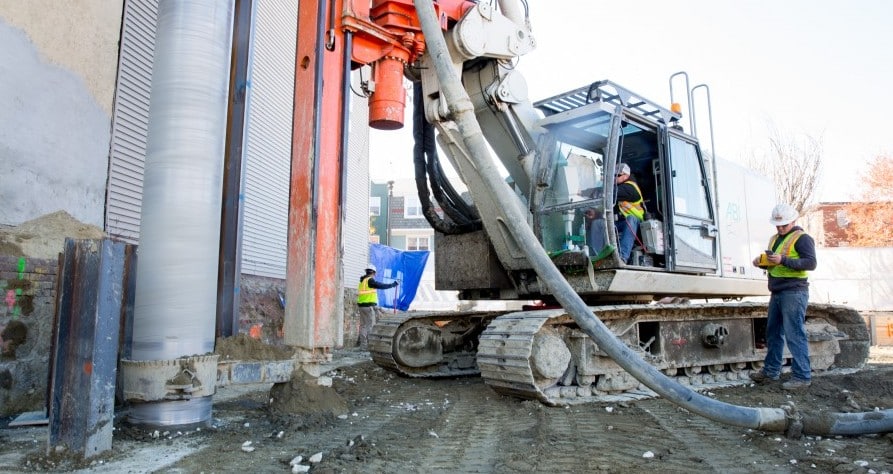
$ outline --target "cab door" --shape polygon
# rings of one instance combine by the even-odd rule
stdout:
[[[671,218],[670,227],[670,252],[672,261],[669,266],[673,271],[700,273],[715,273],[718,268],[718,235],[706,170],[698,145],[672,130],[662,128],[669,172],[666,178],[669,192],[667,204]]]

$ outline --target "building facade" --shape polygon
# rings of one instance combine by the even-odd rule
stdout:
[[[153,73],[159,0],[0,0],[0,118],[0,231],[64,211],[77,226],[95,228],[112,238],[138,244]],[[240,330],[262,326],[270,341],[280,337],[282,319],[278,293],[285,284],[289,186],[293,126],[295,49],[298,0],[235,0],[233,14],[231,94],[227,116],[231,125],[226,139],[226,163],[241,168],[229,195],[239,206],[233,225],[220,234],[236,241],[234,264],[238,276],[232,292]],[[0,308],[0,334],[16,334],[15,348],[0,361],[0,376],[11,381],[0,393],[0,407],[30,408],[16,403],[28,394],[39,394],[27,403],[39,403],[45,391],[47,350],[54,313],[52,283],[40,279],[56,259],[39,258],[16,246],[0,245],[0,258],[13,277],[0,279],[0,288],[12,303]],[[368,259],[368,111],[364,99],[351,97],[342,228],[342,277],[359,274]],[[16,287],[33,280],[32,289],[17,292]],[[356,299],[348,287],[343,300]],[[72,236],[75,229],[63,229],[63,236]],[[51,242],[61,253],[63,241]]]
[[[802,225],[814,238],[819,247],[848,247],[847,228],[850,221],[846,210],[850,203],[846,202],[831,202],[829,203],[820,203],[809,210],[804,217]]]
[[[158,0],[37,0],[0,3],[0,32],[5,58],[0,63],[0,101],[8,119],[0,129],[0,159],[6,171],[0,186],[0,224],[12,226],[62,209],[83,223],[100,227],[111,237],[138,244],[143,171],[146,149]],[[244,274],[284,279],[291,147],[297,0],[248,0],[235,3],[233,50],[244,66],[234,65],[235,91],[242,108],[231,107],[230,114],[239,115],[243,126],[227,151],[243,170],[239,189],[241,254],[239,263]],[[367,257],[364,205],[368,178],[368,113],[364,100],[352,100],[344,231],[345,271],[353,274]]]
[[[415,251],[420,250],[431,251],[415,298],[410,306],[410,310],[456,310],[461,304],[455,291],[438,291],[435,287],[435,262],[434,231],[423,215],[413,179],[391,181],[386,183],[372,183],[370,193],[370,221],[376,223],[370,227],[370,242],[384,244],[399,250]],[[436,212],[441,213],[440,209],[436,207]]]

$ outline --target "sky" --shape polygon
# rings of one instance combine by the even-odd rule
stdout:
[[[612,2],[597,0],[527,0],[537,49],[521,58],[517,67],[526,78],[532,102],[606,78],[662,105],[670,105],[669,76],[685,70],[691,86],[706,84],[709,88],[717,156],[744,164],[749,156],[765,154],[772,127],[784,138],[802,143],[808,137],[822,140],[823,173],[814,202],[846,201],[859,196],[859,179],[869,171],[866,163],[880,155],[893,156],[893,27],[893,0],[832,1],[828,0],[629,0]],[[375,182],[412,177],[412,149],[411,126],[397,132],[373,131],[370,141],[371,175]],[[704,123],[698,126],[702,143],[709,144],[709,133]],[[678,82],[673,96],[679,101],[684,86]]]

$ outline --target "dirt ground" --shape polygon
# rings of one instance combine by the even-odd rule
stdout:
[[[335,395],[344,402],[325,404],[332,409],[299,413],[275,409],[277,389],[267,385],[223,387],[215,397],[212,426],[193,431],[160,432],[117,426],[112,451],[80,465],[61,455],[46,456],[46,428],[0,428],[0,472],[42,471],[68,472],[80,467],[90,472],[173,473],[250,472],[254,473],[311,472],[317,473],[464,472],[518,473],[533,472],[781,472],[893,472],[893,433],[825,438],[812,435],[793,440],[780,433],[770,433],[716,424],[659,399],[556,408],[497,395],[478,378],[423,380],[398,377],[374,365],[365,352],[350,350],[337,352],[329,376]],[[873,348],[869,366],[857,373],[816,375],[813,385],[803,392],[787,393],[777,383],[765,386],[746,385],[710,391],[707,395],[737,405],[774,408],[792,400],[801,410],[849,412],[893,408],[893,348]],[[297,469],[289,464],[301,455]]]

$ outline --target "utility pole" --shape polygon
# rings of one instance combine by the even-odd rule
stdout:
[[[393,196],[393,192],[394,180],[387,181],[387,186],[388,192],[386,202],[386,212],[385,216],[386,220],[386,240],[385,245],[390,246],[391,232],[391,201]]]

